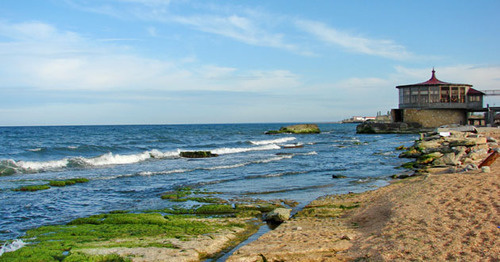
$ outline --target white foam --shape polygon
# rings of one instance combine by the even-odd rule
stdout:
[[[15,240],[11,243],[6,242],[0,249],[0,256],[7,252],[12,252],[17,250],[25,246],[27,244],[21,240]]]
[[[222,166],[216,166],[208,168],[205,168],[205,170],[212,170],[225,169],[229,169],[241,167],[245,166],[251,163],[241,163],[239,164],[228,165]]]
[[[282,138],[271,140],[252,141],[250,141],[251,144],[258,145],[278,144],[284,143],[295,140],[297,138],[293,137],[286,137]]]
[[[69,162],[68,159],[61,159],[63,160],[44,161],[40,162],[32,161],[19,161],[15,163],[18,166],[28,171],[35,171],[51,169],[57,169],[62,168],[67,166]]]
[[[28,149],[28,151],[34,152],[38,152],[44,150],[41,148],[35,148],[33,149]]]
[[[153,148],[153,150],[135,154],[125,155],[109,153],[93,158],[78,157],[70,158],[65,158],[60,160],[44,161],[24,161],[12,162],[15,166],[19,167],[25,171],[34,172],[59,169],[67,167],[103,166],[112,165],[118,165],[138,163],[153,158],[159,159],[179,157],[180,151],[179,149],[172,151],[162,152]]]
[[[273,144],[269,144],[257,147],[237,148],[221,148],[210,151],[215,154],[230,154],[247,152],[254,151],[259,151],[272,150],[281,149],[281,147],[277,145]]]

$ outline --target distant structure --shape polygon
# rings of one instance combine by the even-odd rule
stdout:
[[[485,125],[485,118],[479,119],[472,114],[475,112],[483,112],[488,110],[483,108],[483,99],[484,93],[475,89],[469,84],[460,84],[444,82],[437,79],[433,68],[431,78],[427,81],[415,84],[395,86],[399,91],[399,108],[391,110],[391,115],[394,122],[418,123],[427,128],[436,127],[444,125],[457,124],[464,125],[468,124]]]

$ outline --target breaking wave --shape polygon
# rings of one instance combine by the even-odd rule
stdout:
[[[295,140],[297,138],[293,137],[286,137],[282,138],[270,140],[266,140],[254,141],[249,141],[251,144],[256,145],[263,145],[276,144],[280,144]]]
[[[35,173],[49,171],[55,171],[67,168],[74,168],[97,167],[113,165],[117,165],[132,164],[154,159],[179,158],[181,150],[179,149],[172,151],[162,152],[153,148],[153,150],[141,152],[141,153],[125,155],[121,154],[114,154],[110,152],[99,156],[90,158],[82,157],[75,157],[56,160],[44,161],[26,161],[4,160],[0,160],[0,176],[10,175],[18,173]],[[221,148],[212,150],[211,152],[218,155],[241,153],[253,151],[260,151],[281,149],[281,147],[275,144],[265,144],[261,146],[237,148]],[[223,167],[216,167],[215,169],[240,167],[238,165],[233,166]]]
[[[265,145],[257,147],[237,148],[224,148],[216,149],[211,151],[212,153],[221,155],[224,154],[245,153],[243,152],[257,151],[274,150],[281,149],[281,147],[275,144],[265,144]]]
[[[0,160],[0,175],[9,175],[17,173],[34,173],[46,171],[57,170],[65,168],[96,167],[111,165],[131,164],[141,162],[150,159],[174,158],[179,157],[180,150],[164,152],[155,149],[150,151],[146,151],[136,154],[124,155],[109,153],[93,158],[78,157],[59,159],[61,160],[41,161],[24,161],[4,160]]]

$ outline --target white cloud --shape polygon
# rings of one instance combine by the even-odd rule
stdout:
[[[320,40],[330,44],[334,44],[353,52],[377,56],[399,60],[405,60],[414,58],[414,55],[407,51],[405,47],[395,43],[391,40],[375,39],[365,38],[367,37],[356,36],[340,31],[323,23],[309,20],[297,20],[295,23],[298,28],[315,36]]]
[[[109,42],[97,42],[80,36],[73,32],[62,31],[50,25],[38,22],[15,24],[0,23],[0,34],[6,37],[11,41],[0,42],[2,58],[0,76],[2,80],[0,87],[25,86],[48,90],[89,90],[93,91],[128,90],[157,90],[168,91],[191,90],[232,91],[271,91],[283,89],[296,84],[298,78],[290,72],[281,70],[259,71],[244,71],[229,67],[199,64],[195,58],[190,57],[176,61],[165,61],[157,59],[146,58],[133,53],[133,51]]]

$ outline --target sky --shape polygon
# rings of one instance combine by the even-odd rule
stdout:
[[[471,84],[478,90],[500,90],[500,15],[500,0],[463,1],[432,0],[412,1],[336,1],[326,0],[304,1],[276,0],[270,1],[242,0],[236,1],[140,0],[0,0],[0,126],[49,125],[158,124],[297,122],[321,122],[336,121],[355,116],[374,116],[379,112],[385,113],[398,105],[398,93],[395,86],[423,82],[429,79],[434,67],[438,79],[446,82]],[[485,104],[500,106],[500,97],[487,97]]]

